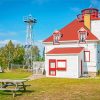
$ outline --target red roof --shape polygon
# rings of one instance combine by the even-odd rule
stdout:
[[[45,54],[75,54],[80,53],[83,49],[83,47],[72,47],[68,48],[55,48]]]
[[[87,40],[98,40],[96,36],[93,34],[92,34],[90,30],[84,26],[84,22],[81,22],[76,19],[69,24],[60,30],[59,31],[61,32],[62,36],[60,40],[58,41],[64,41],[75,40],[79,40],[78,37],[78,30],[83,27],[83,28],[87,30],[88,34],[86,41]],[[42,42],[53,42],[53,35],[49,37]]]

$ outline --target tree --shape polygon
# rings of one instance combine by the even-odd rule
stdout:
[[[21,46],[18,44],[15,48],[13,57],[15,58],[13,60],[14,64],[23,64],[25,51],[23,46]]]
[[[7,44],[3,47],[0,48],[0,66],[4,66],[2,67],[7,68],[9,69],[12,63],[13,64],[23,64],[24,61],[25,63],[24,55],[25,57],[25,48],[19,44],[18,45],[14,45],[12,41],[11,40],[7,43],[9,44]],[[41,61],[42,57],[41,57],[39,52],[40,52],[38,47],[37,46],[33,46],[35,47],[32,47],[32,56],[34,57],[33,60],[36,61]]]
[[[13,64],[13,59],[14,51],[15,47],[11,40],[10,40],[6,46],[5,45],[4,51],[5,49],[5,54],[6,60],[8,63],[8,70],[11,65],[12,62]]]
[[[46,60],[45,59],[45,46],[43,49],[42,61]]]
[[[37,46],[34,46],[32,49],[33,60],[35,61],[39,61],[40,54],[38,53],[40,52]]]
[[[24,60],[24,47],[19,45],[19,44],[16,46],[13,44],[11,40],[8,42],[9,43],[5,45],[5,47],[0,48],[0,65],[4,67],[8,67],[9,70],[9,66],[10,67],[12,63],[17,64],[22,64]]]

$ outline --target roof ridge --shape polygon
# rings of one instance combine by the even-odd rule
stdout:
[[[71,40],[71,41],[75,40],[79,40],[78,34],[77,34],[79,29],[82,27],[86,29],[89,34],[87,38],[87,40],[98,40],[98,38],[92,33],[91,32],[86,26],[85,26],[83,21],[81,22],[76,19],[74,20],[70,23],[61,29],[59,31],[63,34],[59,41],[61,42],[62,41],[67,41]],[[51,36],[44,40],[43,42],[53,42],[53,35],[51,35]]]

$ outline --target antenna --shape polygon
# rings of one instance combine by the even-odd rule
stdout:
[[[25,49],[25,56],[24,57],[25,61],[25,65],[28,66],[29,70],[30,69],[32,68],[33,60],[32,49],[33,45],[32,34],[33,25],[38,22],[37,21],[35,18],[33,18],[31,14],[29,16],[25,16],[23,20],[24,20],[24,21],[27,25],[26,38],[26,42],[24,47]]]
[[[89,8],[92,8],[92,4],[90,4]]]

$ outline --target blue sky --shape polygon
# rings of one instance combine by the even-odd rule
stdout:
[[[99,10],[100,0],[0,0],[0,41],[1,45],[6,43],[9,41],[7,40],[12,40],[16,43],[18,42],[23,43],[25,42],[26,30],[26,26],[24,22],[23,23],[23,18],[24,16],[28,16],[30,14],[37,19],[37,23],[35,25],[33,29],[34,39],[35,40],[37,45],[41,45],[41,41],[51,35],[53,31],[61,28],[66,25],[74,19],[75,19],[77,14],[80,14],[81,10],[85,8],[94,7],[98,8]]]

